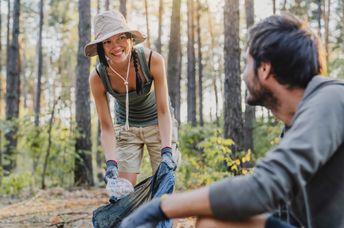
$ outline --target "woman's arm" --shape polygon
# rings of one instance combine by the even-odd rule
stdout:
[[[166,76],[165,65],[163,57],[159,54],[153,51],[151,59],[151,66],[150,70],[154,80],[154,86],[157,105],[157,109],[159,128],[161,140],[161,144],[162,148],[167,146],[171,147],[172,124],[170,111],[169,108],[169,103],[167,81]]]
[[[95,70],[90,74],[89,81],[90,87],[95,101],[98,118],[100,123],[101,133],[100,139],[104,152],[106,160],[117,160],[115,152],[116,145],[115,134],[111,116],[108,104],[108,100],[106,94],[104,86],[99,76]]]

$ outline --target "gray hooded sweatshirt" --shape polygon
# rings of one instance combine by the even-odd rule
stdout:
[[[274,211],[282,204],[288,205],[292,214],[306,227],[344,227],[344,169],[344,120],[344,83],[317,76],[310,81],[289,127],[279,145],[267,153],[265,157],[257,162],[253,175],[230,177],[211,185],[209,195],[211,207],[215,217],[219,219],[234,220],[244,219],[254,215]]]

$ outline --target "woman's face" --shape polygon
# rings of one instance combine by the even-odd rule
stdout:
[[[105,53],[111,63],[121,63],[126,62],[132,47],[132,43],[130,38],[128,38],[126,34],[122,32],[122,34],[115,35],[103,41],[103,45]]]

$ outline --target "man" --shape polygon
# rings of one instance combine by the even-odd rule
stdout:
[[[269,152],[257,164],[253,174],[249,175],[227,178],[212,185],[189,192],[173,194],[161,199],[155,199],[136,211],[122,222],[123,227],[148,227],[164,219],[197,216],[199,227],[261,227],[291,227],[280,220],[282,212],[286,211],[286,220],[294,226],[313,227],[344,227],[344,173],[342,169],[344,162],[344,83],[318,76],[326,72],[323,49],[316,35],[310,31],[304,23],[290,14],[279,16],[271,16],[250,28],[248,47],[246,54],[246,65],[243,75],[249,93],[246,100],[249,105],[261,105],[271,110],[275,117],[284,122],[285,126],[280,144]],[[271,212],[280,211],[273,216],[261,216]]]

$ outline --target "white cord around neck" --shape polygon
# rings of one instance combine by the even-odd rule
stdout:
[[[126,90],[126,105],[125,103],[126,109],[126,116],[125,129],[128,130],[129,128],[129,97],[128,84],[128,80],[130,68],[131,53],[129,52],[128,64],[126,78],[125,78],[121,75],[115,70],[112,68],[110,64],[109,63],[109,67],[112,71],[114,73],[122,79],[124,83]]]

